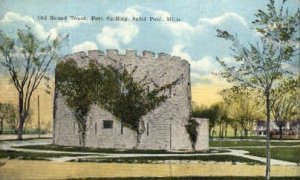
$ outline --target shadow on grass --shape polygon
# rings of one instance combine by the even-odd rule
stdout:
[[[136,154],[185,154],[204,153],[219,153],[230,152],[226,150],[207,149],[209,150],[199,151],[176,151],[156,150],[150,150],[132,149],[126,150],[122,149],[102,148],[95,148],[83,147],[65,146],[61,146],[50,144],[52,145],[36,145],[20,146],[19,148],[33,149],[42,150],[64,151],[71,152],[83,152],[102,153],[117,153]]]
[[[0,150],[0,159],[3,158],[14,159],[31,160],[48,160],[47,158],[63,157],[68,156],[85,156],[80,154],[76,154],[58,153],[46,153],[28,152],[23,152],[7,150]]]
[[[41,138],[35,137],[37,138],[27,138],[22,140],[12,139],[0,139],[0,142],[9,141],[9,142],[16,141],[28,141],[32,140],[45,139],[49,139],[49,140],[53,138],[49,137],[39,137]]]
[[[231,162],[232,164],[241,163],[245,163],[249,165],[255,165],[259,164],[260,165],[265,164],[261,162],[241,157],[240,157],[229,155],[210,155],[206,156],[166,156],[146,157],[125,157],[107,158],[103,157],[99,158],[87,158],[72,160],[69,162],[86,162],[107,163],[163,163],[166,161],[170,161],[174,160],[181,161],[204,161],[227,162]]]

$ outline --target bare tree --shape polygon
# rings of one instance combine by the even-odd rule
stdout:
[[[16,34],[16,38],[12,38],[10,37],[2,31],[0,31],[0,63],[8,72],[12,82],[18,94],[18,115],[19,119],[18,124],[18,139],[21,140],[23,132],[24,124],[29,114],[30,107],[31,103],[32,94],[38,87],[43,79],[50,79],[47,75],[52,64],[58,57],[58,50],[60,46],[62,38],[61,36],[57,36],[55,39],[51,40],[50,35],[46,41],[41,41],[34,35],[30,28],[25,29],[19,29]]]

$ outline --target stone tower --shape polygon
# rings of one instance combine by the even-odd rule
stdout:
[[[190,117],[191,111],[191,96],[190,67],[189,63],[181,58],[162,53],[156,54],[149,51],[143,51],[141,56],[137,55],[137,51],[133,50],[126,50],[126,54],[119,54],[118,50],[110,49],[105,52],[97,50],[76,53],[66,56],[61,60],[65,61],[71,59],[75,60],[79,66],[86,66],[90,60],[95,60],[101,64],[106,65],[113,65],[120,63],[130,70],[137,67],[133,78],[138,81],[146,76],[151,78],[155,84],[161,86],[172,82],[176,79],[180,77],[181,81],[171,89],[164,93],[169,96],[168,100],[146,115],[142,117],[145,125],[145,131],[141,137],[141,142],[137,148],[142,149],[186,150],[192,149],[190,140],[185,128],[185,126]],[[133,148],[136,144],[136,132],[126,127],[121,132],[121,123],[109,112],[93,104],[88,116],[88,128],[86,136],[86,147],[129,149]],[[63,96],[55,89],[54,110],[54,119],[53,142],[58,145],[79,146],[79,136],[74,115],[66,105]],[[199,124],[198,135],[198,140],[196,144],[196,149],[204,149],[208,148],[208,120],[204,119],[198,119]],[[153,89],[153,84],[146,88]]]

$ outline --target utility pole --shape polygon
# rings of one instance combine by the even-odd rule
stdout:
[[[38,114],[38,135],[39,139],[41,136],[41,127],[40,124],[41,126],[40,121],[40,107],[39,94],[37,97]]]

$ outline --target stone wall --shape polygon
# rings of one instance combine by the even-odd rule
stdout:
[[[146,130],[141,137],[141,142],[137,148],[142,149],[188,150],[191,149],[191,145],[185,126],[189,118],[191,109],[190,67],[189,63],[179,57],[175,57],[164,53],[160,53],[156,56],[154,52],[143,51],[142,56],[137,55],[137,52],[133,50],[127,50],[125,54],[119,54],[117,50],[109,49],[106,53],[97,50],[72,54],[67,56],[62,59],[64,61],[71,59],[75,60],[79,66],[86,66],[90,60],[95,60],[104,65],[112,65],[117,67],[122,64],[130,71],[137,67],[137,69],[134,75],[134,79],[138,81],[146,77],[151,78],[154,83],[160,86],[170,83],[180,77],[180,82],[171,89],[164,93],[170,97],[169,99],[154,110],[143,117]],[[130,129],[125,127],[121,133],[121,123],[114,118],[112,114],[100,108],[94,104],[88,116],[88,127],[86,139],[86,147],[114,148],[125,148],[123,149],[133,148],[136,144],[136,132]],[[79,146],[79,136],[73,114],[65,104],[62,96],[56,89],[54,103],[54,144],[63,145]],[[201,142],[197,144],[197,149],[206,149],[208,146],[208,126],[206,120],[200,120],[200,129],[205,129],[200,131],[199,139]],[[113,121],[113,128],[109,129],[103,127],[103,120],[109,120]],[[152,84],[147,87],[151,90],[155,85]]]

